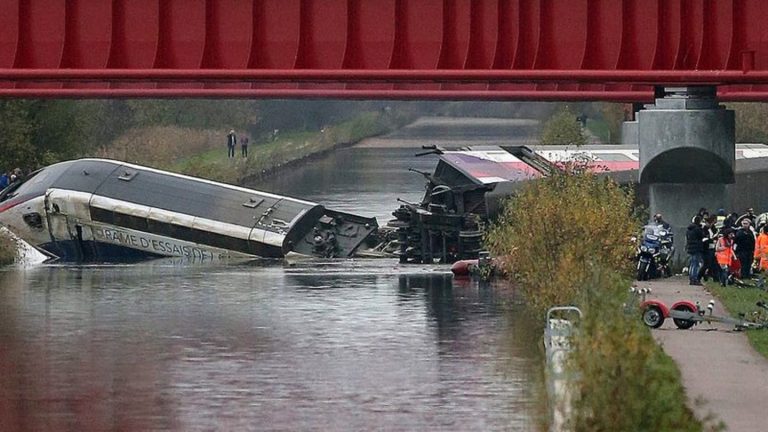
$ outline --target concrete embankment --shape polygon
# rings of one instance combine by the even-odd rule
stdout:
[[[729,431],[756,432],[768,430],[768,420],[765,416],[765,410],[768,405],[768,359],[759,354],[750,344],[744,332],[735,332],[732,325],[721,323],[702,323],[688,330],[679,330],[669,318],[660,328],[651,332],[667,354],[678,364],[689,399],[689,405],[700,419],[712,413],[725,423]],[[687,278],[675,277],[668,279],[637,283],[637,287],[650,287],[652,291],[648,298],[658,298],[668,305],[680,300],[688,300],[706,305],[713,297],[704,287],[688,285]],[[728,316],[728,312],[716,302],[713,315]]]

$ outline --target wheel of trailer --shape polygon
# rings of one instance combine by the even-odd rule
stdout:
[[[660,308],[656,306],[648,306],[643,312],[642,318],[645,325],[651,328],[658,328],[662,326],[665,319],[662,312]]]
[[[673,318],[675,325],[680,329],[689,329],[695,325],[695,321],[677,318]],[[673,310],[687,312],[694,312],[690,306],[684,305],[676,305]]]

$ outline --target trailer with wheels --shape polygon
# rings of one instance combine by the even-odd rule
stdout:
[[[642,312],[642,319],[645,325],[652,328],[660,328],[666,319],[671,318],[678,329],[689,329],[695,325],[704,322],[710,323],[719,322],[734,325],[735,330],[757,329],[768,327],[768,322],[764,319],[757,321],[750,321],[741,316],[737,318],[714,315],[713,311],[715,302],[711,299],[704,309],[699,304],[688,301],[679,301],[669,307],[661,301],[655,300],[644,300],[640,305]],[[768,305],[762,301],[757,303],[757,306],[768,310]]]

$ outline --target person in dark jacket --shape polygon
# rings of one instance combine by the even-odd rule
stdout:
[[[688,267],[689,281],[689,285],[702,285],[699,279],[699,274],[702,266],[704,247],[704,233],[701,226],[701,217],[697,215],[693,218],[692,223],[688,226],[686,234],[686,251],[689,256],[689,269]]]
[[[248,149],[249,139],[247,136],[243,135],[240,140],[241,146],[241,153],[242,157],[247,158],[248,156]]]
[[[724,221],[723,226],[723,228],[730,228],[734,230],[738,230],[737,221],[739,216],[736,212],[731,212]]]
[[[227,136],[228,158],[234,158],[235,156],[235,151],[237,143],[237,138],[234,130],[230,130],[230,131]]]
[[[754,254],[755,244],[755,237],[751,227],[751,223],[749,218],[743,218],[741,221],[741,226],[736,232],[734,241],[735,245],[735,254],[739,261],[741,266],[741,278],[744,279],[751,277],[751,268]]]
[[[715,258],[715,249],[717,237],[717,228],[715,227],[717,220],[717,216],[712,215],[703,221],[703,231],[704,237],[702,242],[703,244],[703,264],[699,274],[699,280],[703,279],[706,281],[709,277],[713,280],[719,280],[719,276],[720,268]]]
[[[705,207],[701,207],[696,215],[694,215],[694,217],[697,215],[700,216],[702,222],[702,226],[703,225],[709,216],[709,213]]]
[[[653,223],[656,225],[660,226],[666,230],[670,231],[670,224],[666,222],[663,218],[662,214],[658,213],[653,216]]]
[[[754,213],[754,209],[750,207],[750,208],[746,209],[745,214],[740,217],[744,218],[748,218],[750,219],[752,228],[754,228],[757,217],[758,216]]]

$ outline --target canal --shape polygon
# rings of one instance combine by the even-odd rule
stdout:
[[[452,278],[447,265],[403,266],[393,259],[318,260],[300,259],[288,261],[256,261],[248,264],[195,266],[164,260],[134,265],[65,266],[45,265],[0,270],[0,431],[124,430],[535,430],[537,377],[540,366],[541,326],[525,318],[510,290]],[[419,150],[398,148],[348,148],[250,187],[317,201],[331,208],[376,217],[382,225],[397,206],[397,199],[419,201],[425,185],[422,176],[407,172],[408,167],[431,171],[436,156],[412,157]]]

